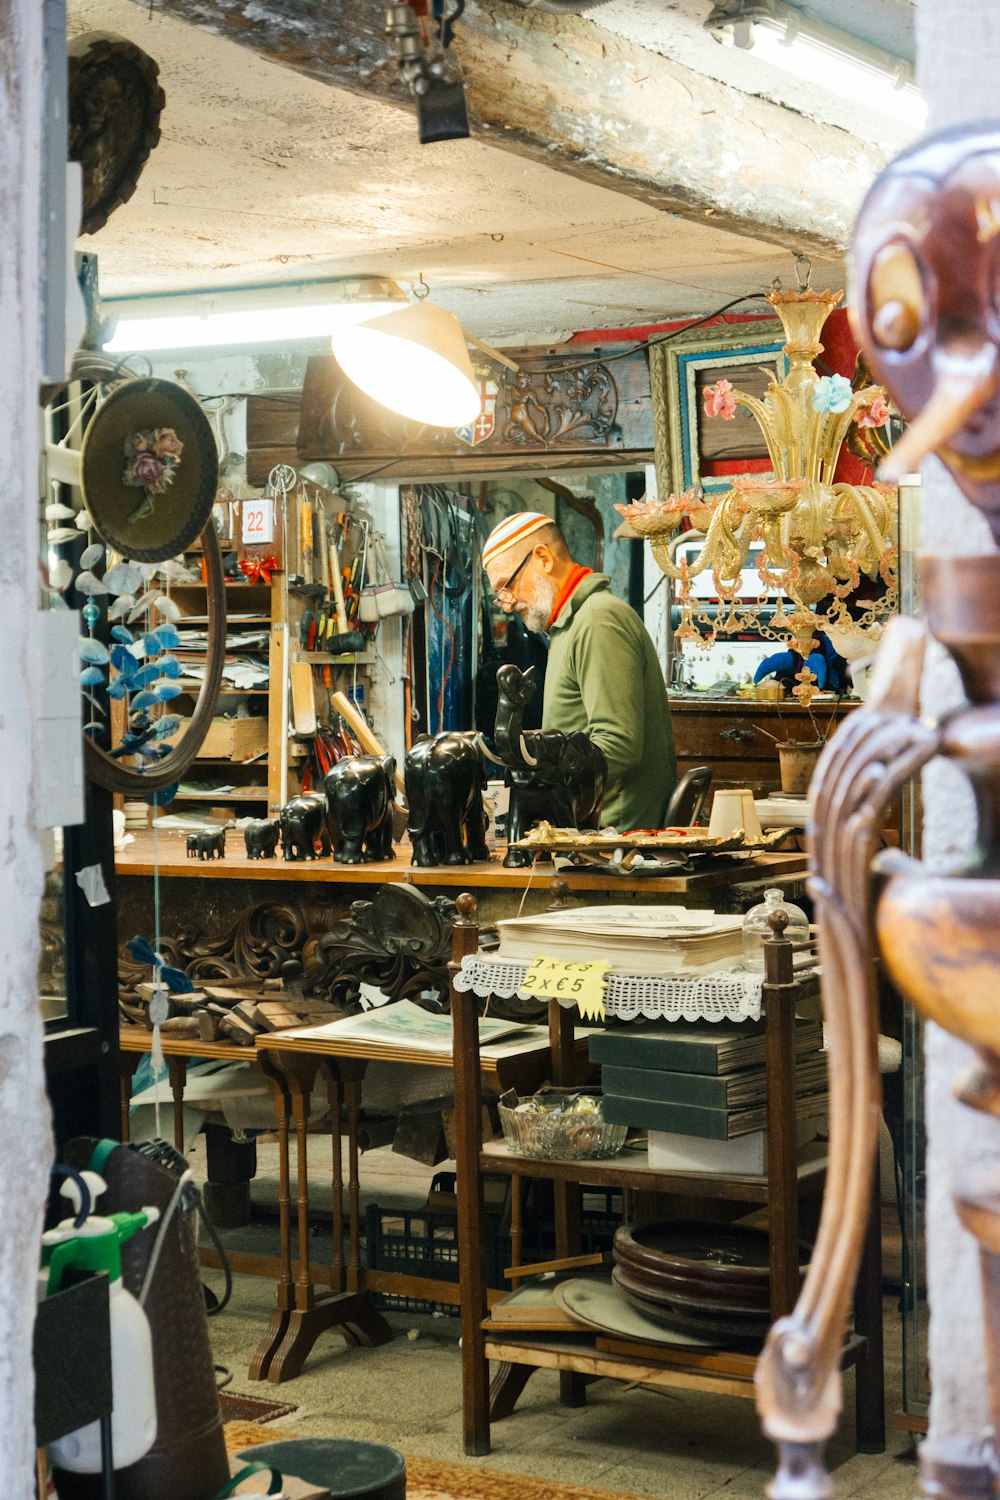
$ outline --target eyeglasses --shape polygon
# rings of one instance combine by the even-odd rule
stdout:
[[[516,597],[512,591],[512,585],[530,560],[534,555],[533,549],[527,553],[503,585],[498,588],[494,597],[494,602],[498,607],[506,609],[512,607],[516,602]]]

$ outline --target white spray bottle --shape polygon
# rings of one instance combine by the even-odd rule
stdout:
[[[70,1267],[108,1273],[113,1397],[112,1438],[114,1469],[126,1468],[147,1453],[156,1439],[157,1424],[151,1334],[146,1313],[122,1283],[120,1243],[161,1217],[158,1208],[148,1206],[136,1213],[116,1213],[106,1218],[91,1214],[79,1225],[73,1215],[42,1236],[42,1295],[53,1295],[60,1290]],[[53,1466],[74,1472],[95,1473],[101,1472],[100,1427],[96,1421],[50,1444],[49,1453]],[[78,1184],[69,1178],[60,1189],[79,1213],[81,1202]],[[81,1173],[94,1199],[106,1189],[106,1183],[94,1172]]]

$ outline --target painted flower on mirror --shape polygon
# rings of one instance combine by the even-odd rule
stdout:
[[[171,456],[179,459],[183,449],[183,444],[173,429],[156,429],[153,434],[153,452],[158,456]]]
[[[735,418],[736,408],[732,384],[727,380],[721,379],[713,386],[706,387],[703,392],[704,410],[706,415],[710,417],[720,416],[725,420],[730,421]]]
[[[854,421],[859,428],[880,428],[889,420],[890,410],[883,394],[879,391],[867,405],[858,409],[854,416]]]
[[[819,413],[827,412],[837,414],[846,410],[852,400],[853,392],[849,379],[841,375],[821,377],[816,381],[812,397],[812,405],[814,410]]]
[[[141,487],[154,494],[163,494],[172,482],[180,460],[183,444],[172,428],[130,433],[125,439],[123,446],[126,463],[123,475],[124,484],[131,487]]]

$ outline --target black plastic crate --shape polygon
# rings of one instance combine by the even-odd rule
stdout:
[[[447,1211],[383,1209],[378,1204],[370,1204],[365,1212],[365,1265],[367,1269],[392,1272],[459,1284],[457,1216]],[[440,1309],[457,1315],[458,1307],[379,1292],[374,1299],[377,1306],[410,1311],[431,1311]],[[486,1245],[488,1285],[500,1285],[500,1274],[505,1267],[496,1263],[498,1241],[494,1235],[488,1235]]]
[[[374,1203],[365,1210],[365,1268],[459,1283],[458,1234],[455,1212],[445,1210],[387,1210]],[[610,1251],[615,1231],[623,1217],[622,1193],[618,1189],[584,1188],[582,1202],[581,1253]],[[523,1200],[521,1258],[527,1262],[551,1258],[556,1252],[549,1183],[532,1180]],[[493,1289],[510,1290],[502,1271],[511,1264],[509,1200],[502,1210],[487,1215],[485,1244],[487,1285]],[[457,1316],[457,1306],[381,1293],[374,1298],[378,1307],[418,1312],[440,1310]],[[454,1191],[454,1174],[440,1173],[433,1180],[432,1190],[445,1194]]]

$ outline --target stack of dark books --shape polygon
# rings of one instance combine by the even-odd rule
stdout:
[[[591,1034],[590,1059],[602,1066],[603,1116],[613,1122],[644,1128],[649,1134],[650,1166],[681,1170],[759,1173],[766,1169],[766,1114],[765,1022],[674,1022],[624,1027]],[[813,1139],[828,1110],[828,1077],[820,1021],[796,1021],[795,1036],[796,1122],[800,1141]]]

